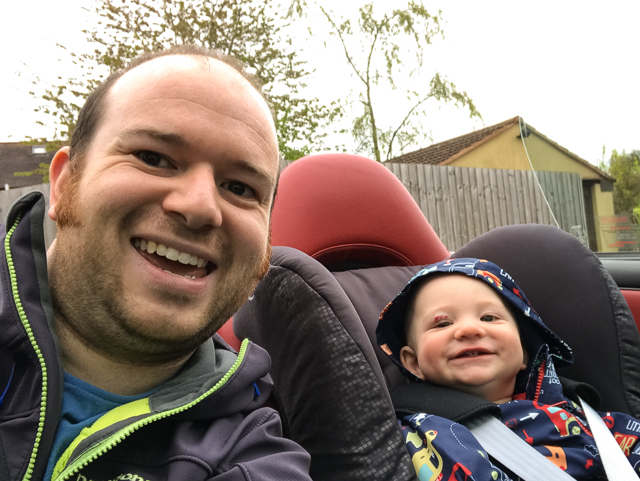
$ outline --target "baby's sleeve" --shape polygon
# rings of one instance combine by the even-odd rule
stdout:
[[[419,480],[441,479],[449,481],[473,479],[477,481],[512,481],[505,471],[492,464],[486,452],[466,427],[447,419],[422,413],[404,417],[398,421],[404,437],[406,447],[410,455]]]
[[[635,472],[640,478],[640,444],[639,440],[640,434],[640,421],[626,414],[622,413],[599,412],[600,415],[627,457]]]

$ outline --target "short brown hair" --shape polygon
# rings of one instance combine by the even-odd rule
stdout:
[[[76,127],[72,135],[69,153],[72,171],[79,169],[96,132],[102,120],[106,107],[106,96],[116,82],[126,73],[146,62],[165,56],[178,55],[208,57],[222,62],[230,66],[242,75],[266,101],[270,105],[262,89],[262,85],[257,77],[247,72],[242,62],[220,51],[190,44],[175,45],[163,51],[146,52],[132,60],[126,67],[116,70],[90,94],[80,111]]]

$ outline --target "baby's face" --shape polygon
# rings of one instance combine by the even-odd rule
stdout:
[[[404,366],[423,380],[474,394],[493,402],[511,401],[517,373],[526,368],[524,356],[516,321],[497,293],[483,281],[466,276],[453,274],[440,276],[426,282],[418,291],[410,314],[408,334],[408,345],[401,350],[401,359]]]

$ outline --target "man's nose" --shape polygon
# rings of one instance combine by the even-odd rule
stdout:
[[[181,219],[190,229],[198,229],[206,226],[219,227],[222,222],[221,204],[222,200],[213,173],[210,168],[194,168],[171,180],[171,188],[163,201],[163,209],[168,213]]]
[[[460,339],[478,337],[484,337],[486,334],[486,330],[483,322],[478,319],[472,318],[463,318],[465,319],[460,319],[454,324],[455,328],[455,335],[456,339]]]

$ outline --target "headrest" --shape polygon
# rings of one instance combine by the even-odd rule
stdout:
[[[430,263],[448,257],[449,253],[427,221],[416,203],[401,182],[381,164],[365,157],[347,154],[324,154],[305,157],[295,161],[282,172],[272,217],[272,245],[294,247],[327,266],[365,267],[415,265]]]
[[[620,291],[595,254],[581,244],[574,236],[552,226],[527,224],[499,227],[476,238],[454,253],[454,257],[481,257],[497,264],[508,272],[525,292],[543,322],[573,348],[575,363],[557,370],[559,375],[590,384],[598,390],[602,398],[601,410],[626,412],[638,416],[640,412],[640,396],[637,388],[640,384],[640,335]]]

